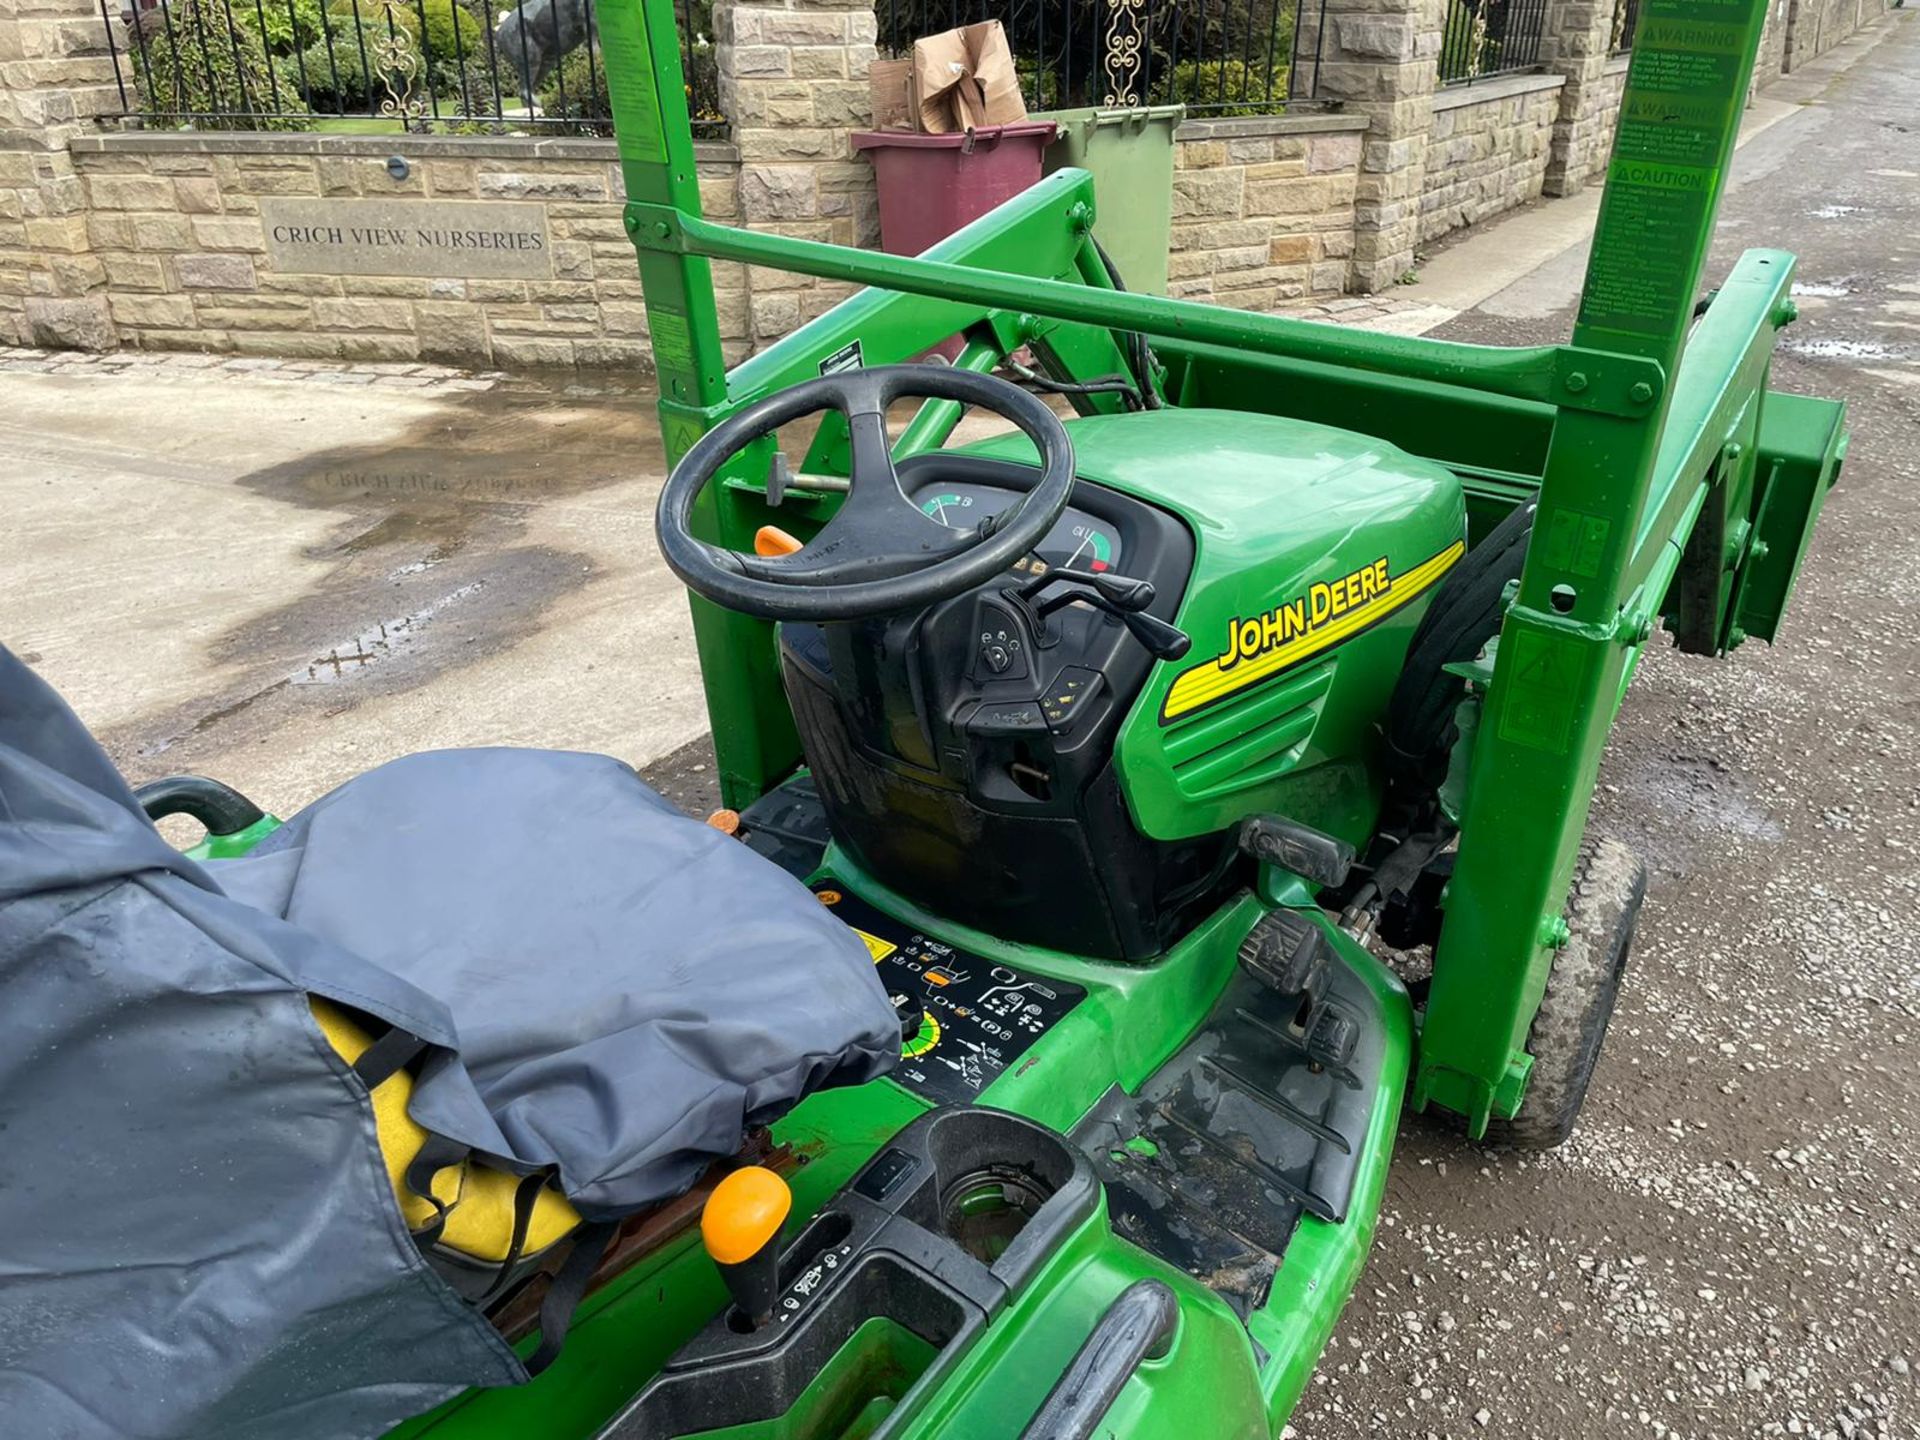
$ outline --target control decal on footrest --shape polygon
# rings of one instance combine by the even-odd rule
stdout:
[[[933,939],[866,904],[829,876],[813,883],[814,895],[859,934],[875,960],[882,981],[902,1016],[902,1061],[889,1077],[917,1094],[936,1101],[971,1103],[1087,994],[1081,986],[1008,967]]]

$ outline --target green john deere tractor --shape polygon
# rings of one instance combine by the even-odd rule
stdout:
[[[558,1359],[530,1386],[473,1391],[394,1432],[411,1438],[727,1436],[727,1440],[1272,1436],[1287,1420],[1367,1257],[1403,1101],[1494,1142],[1548,1147],[1574,1126],[1622,979],[1645,878],[1630,850],[1585,831],[1598,762],[1639,657],[1659,630],[1702,657],[1774,636],[1845,445],[1842,406],[1767,389],[1775,332],[1793,319],[1791,254],[1749,251],[1705,302],[1694,303],[1765,9],[1762,0],[1645,0],[1578,321],[1570,344],[1510,350],[1387,336],[1128,293],[1090,233],[1099,198],[1087,173],[1064,169],[916,259],[719,226],[701,217],[672,6],[607,0],[599,21],[674,470],[658,507],[661,551],[691,593],[723,792],[741,841],[786,868],[863,941],[900,1020],[901,1060],[888,1077],[802,1099],[748,1157],[652,1215],[584,1300]],[[722,259],[866,287],[742,365],[724,366],[709,265]],[[1431,980],[1405,986],[1369,946],[1432,947]],[[967,409],[1007,422],[991,439],[948,444]],[[774,432],[819,414],[804,454],[789,460]],[[908,363],[955,333],[964,341],[951,366]],[[533,1344],[525,1308],[500,1323]]]

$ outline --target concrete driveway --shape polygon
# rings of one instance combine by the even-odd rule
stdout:
[[[568,393],[420,367],[273,367],[194,356],[167,360],[0,359],[0,514],[7,516],[7,567],[0,593],[0,636],[65,694],[134,780],[187,769],[223,777],[282,814],[383,759],[432,745],[533,744],[604,751],[639,762],[673,749],[706,728],[684,594],[658,559],[650,527],[663,467],[650,393],[614,390]]]

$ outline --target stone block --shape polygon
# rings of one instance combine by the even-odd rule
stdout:
[[[1329,188],[1326,180],[1316,178],[1293,178],[1249,184],[1246,188],[1246,210],[1249,215],[1297,215],[1318,213],[1328,208]]]
[[[790,50],[789,72],[795,79],[826,80],[845,80],[849,78],[848,52],[843,45],[826,46],[796,46]]]
[[[871,91],[866,83],[822,81],[810,86],[813,111],[818,123],[826,126],[850,128],[864,128],[871,122]]]
[[[180,286],[186,289],[231,290],[251,291],[257,288],[254,264],[250,256],[243,254],[181,254],[174,259],[174,270]]]
[[[411,331],[414,325],[414,310],[404,300],[387,299],[344,298],[340,299],[318,299],[313,302],[313,311],[316,325],[321,329],[336,330]]]
[[[232,194],[255,196],[315,196],[321,191],[313,166],[303,162],[298,169],[244,169],[223,188]]]
[[[132,327],[153,326],[177,329],[191,328],[197,321],[192,300],[184,295],[166,294],[141,295],[133,294],[115,294],[108,297],[111,317],[118,324]]]
[[[147,211],[172,208],[174,201],[174,186],[169,180],[149,175],[90,175],[88,182],[88,190],[91,203],[95,208],[104,210]]]
[[[117,348],[118,338],[105,296],[96,295],[76,298],[27,297],[24,303],[24,317],[33,344],[44,348],[69,349],[102,352]]]
[[[353,361],[375,362],[413,361],[421,358],[421,344],[413,333],[384,334],[347,333],[338,336],[340,358]]]
[[[817,128],[795,127],[790,129],[751,130],[735,135],[735,142],[743,161],[749,164],[810,161],[845,158],[847,142],[842,131]]]
[[[218,181],[210,175],[178,177],[173,182],[176,209],[186,213],[219,213],[223,207]]]
[[[798,297],[790,292],[766,295],[756,293],[751,298],[752,332],[756,338],[775,339],[790,333],[802,322]]]
[[[263,228],[257,217],[195,216],[191,218],[190,233],[191,243],[205,250],[262,253],[266,250]],[[189,248],[184,244],[176,248]],[[188,222],[182,217],[183,226]]]
[[[159,259],[140,255],[106,255],[101,260],[107,275],[107,282],[114,291],[163,291],[169,288],[163,264]]]
[[[587,244],[570,241],[562,242],[556,241],[552,247],[554,275],[563,280],[592,280],[595,270],[592,247]]]
[[[470,305],[422,303],[414,306],[414,327],[422,356],[465,364],[485,364],[494,357],[484,316]]]
[[[1230,272],[1262,269],[1269,263],[1270,246],[1256,245],[1229,248],[1213,252],[1214,258],[1213,272],[1220,283],[1224,283],[1224,276]]]
[[[740,171],[739,190],[743,216],[752,221],[807,219],[817,214],[814,170],[808,166],[746,165]]]
[[[26,247],[35,250],[68,253],[82,253],[91,248],[86,217],[79,215],[60,215],[27,219],[22,227]]]
[[[1211,170],[1191,170],[1176,172],[1173,183],[1172,215],[1175,220],[1211,217],[1236,217],[1240,214],[1245,191],[1245,172],[1237,167]]]
[[[493,358],[496,363],[504,365],[545,366],[571,366],[574,362],[574,345],[566,340],[541,339],[532,337],[499,335],[493,339]]]
[[[431,295],[433,280],[427,277],[391,276],[344,276],[346,293],[351,296],[427,299]]]
[[[1314,238],[1307,234],[1292,234],[1276,237],[1269,243],[1268,262],[1276,266],[1290,265],[1309,262],[1314,258],[1316,248]]]
[[[808,10],[767,10],[757,16],[759,39],[766,44],[793,46],[844,47],[848,37],[847,15],[843,12]]]
[[[1306,168],[1309,173],[1318,174],[1356,169],[1360,163],[1362,151],[1362,136],[1357,133],[1318,135],[1312,137],[1307,149]]]
[[[319,360],[340,358],[345,337],[304,332],[276,332],[272,333],[241,333],[230,335],[221,347],[244,356],[269,356],[286,359]]]
[[[124,214],[94,212],[86,217],[85,226],[88,239],[93,247],[103,249],[129,249],[133,246],[131,218]]]
[[[752,45],[738,45],[731,48],[732,72],[737,80],[760,78],[784,78],[791,75],[789,47],[756,44]]]
[[[259,288],[264,291],[311,296],[339,296],[343,289],[341,278],[327,275],[283,274],[267,272],[258,272],[256,277]]]
[[[644,341],[635,339],[589,338],[575,341],[573,346],[576,364],[581,366],[628,367],[644,371],[653,369],[653,359],[650,345]]]
[[[448,160],[431,160],[426,166],[428,188],[434,195],[468,195],[473,193],[476,181],[475,164],[470,161]]]
[[[84,296],[88,290],[100,290],[108,281],[108,268],[94,255],[55,255],[48,262],[48,267],[54,276],[54,288],[64,296]]]
[[[610,198],[605,173],[594,171],[534,171],[482,172],[475,178],[479,195],[495,199],[534,199],[588,201],[605,201]]]
[[[601,327],[608,334],[647,334],[647,306],[624,303],[610,303],[604,300],[601,304]]]
[[[203,155],[190,155],[156,154],[150,158],[150,169],[155,175],[178,176],[205,176],[214,174],[214,165],[211,157]]]

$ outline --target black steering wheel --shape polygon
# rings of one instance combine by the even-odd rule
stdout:
[[[1075,465],[1071,441],[1056,415],[1041,400],[997,377],[937,365],[903,364],[833,374],[790,387],[744,408],[703,436],[676,466],[660,497],[655,521],[659,546],[670,568],[690,589],[727,609],[772,620],[837,621],[918,609],[962,593],[1008,568],[1043,539],[1068,504]],[[811,542],[795,553],[771,557],[735,553],[696,539],[688,526],[696,500],[723,465],[750,444],[794,419],[829,408],[847,417],[851,447],[849,487],[842,506]],[[953,530],[919,510],[900,489],[885,418],[889,404],[905,395],[962,402],[1005,418],[1031,438],[1041,456],[1040,479],[1012,508],[970,530]]]

